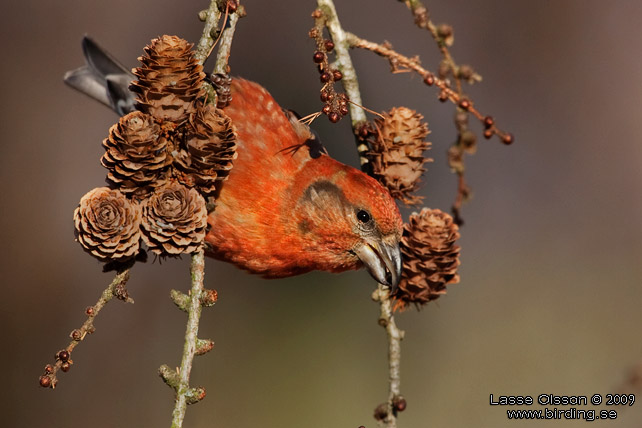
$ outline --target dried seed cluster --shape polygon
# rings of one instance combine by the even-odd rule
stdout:
[[[431,143],[425,140],[430,131],[422,115],[411,109],[404,107],[398,107],[385,112],[372,123],[362,128],[361,137],[366,141],[371,149],[367,154],[371,164],[373,176],[388,189],[393,197],[409,205],[413,205],[421,202],[421,197],[412,194],[419,186],[420,178],[425,171],[424,164],[433,160],[424,156],[424,151],[430,148]]]
[[[334,84],[342,79],[343,75],[341,71],[330,66],[328,56],[334,49],[334,41],[323,38],[323,31],[325,23],[325,15],[319,10],[315,10],[312,15],[315,21],[315,26],[310,30],[309,35],[316,43],[316,49],[312,58],[318,69],[322,86],[320,93],[320,99],[324,104],[322,111],[332,123],[336,123],[349,113],[347,96],[343,93],[337,93],[335,89]]]
[[[460,247],[454,243],[459,237],[458,227],[450,215],[439,210],[425,208],[419,213],[413,213],[410,217],[409,222],[405,224],[402,239],[400,244],[403,257],[403,273],[398,289],[392,296],[395,300],[395,309],[405,309],[409,304],[413,303],[419,306],[436,299],[446,292],[446,285],[459,283],[459,276],[456,270],[460,264],[459,258]]]
[[[231,121],[220,108],[205,103],[204,74],[192,50],[193,45],[178,37],[166,35],[152,41],[141,58],[141,66],[133,71],[138,78],[130,87],[137,95],[137,110],[126,115],[112,126],[103,144],[106,150],[100,161],[107,170],[107,180],[111,188],[104,187],[92,190],[84,196],[74,214],[77,240],[92,255],[103,261],[121,261],[130,259],[138,254],[141,238],[152,252],[162,255],[174,255],[198,251],[206,233],[207,213],[204,196],[212,196],[220,182],[226,179],[236,155],[236,133]],[[229,77],[217,76],[220,85],[219,101],[223,104],[229,103]]]

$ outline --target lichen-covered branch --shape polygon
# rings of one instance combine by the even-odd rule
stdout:
[[[232,42],[237,22],[239,18],[244,12],[242,6],[238,6],[238,9],[234,12],[229,14],[229,23],[223,31],[221,35],[220,42],[217,54],[217,58],[213,73],[229,74],[229,65],[228,65]]]
[[[374,291],[372,297],[374,301],[379,302],[380,306],[380,312],[379,323],[386,331],[388,342],[389,384],[389,390],[388,401],[384,404],[379,406],[375,411],[375,418],[385,424],[386,428],[396,428],[396,412],[405,409],[405,401],[401,395],[400,390],[400,372],[401,350],[401,341],[404,336],[404,332],[397,327],[393,315],[392,302],[390,297],[389,288],[383,285],[379,284],[377,290]]]
[[[317,4],[324,14],[326,19],[326,24],[331,37],[334,42],[338,68],[343,73],[342,83],[349,98],[352,103],[350,106],[350,112],[353,128],[358,124],[366,121],[366,116],[364,110],[354,104],[361,105],[362,104],[356,72],[352,63],[349,51],[349,47],[345,33],[340,23],[334,4],[332,0],[318,0]]]
[[[206,61],[210,54],[216,41],[218,24],[221,14],[218,4],[219,0],[211,0],[208,9],[201,11],[198,18],[205,22],[202,35],[197,45],[195,55],[196,59],[202,64]]]
[[[45,367],[45,373],[39,377],[39,381],[41,386],[54,389],[58,381],[57,376],[58,369],[67,372],[73,363],[71,359],[71,354],[75,347],[89,334],[93,333],[96,330],[93,324],[94,320],[103,307],[115,296],[119,299],[128,303],[133,303],[133,299],[129,295],[126,288],[126,284],[129,279],[129,268],[119,272],[103,292],[97,302],[92,306],[88,307],[85,311],[87,318],[81,327],[73,330],[70,334],[72,340],[67,347],[57,352],[55,364],[47,364]]]
[[[204,306],[211,306],[217,301],[217,293],[213,290],[204,289],[204,253],[202,249],[192,255],[190,270],[191,278],[191,287],[189,296],[172,289],[171,297],[177,307],[187,313],[188,317],[185,335],[185,339],[180,368],[176,371],[165,365],[159,367],[159,374],[166,384],[172,388],[176,394],[175,406],[172,415],[172,428],[178,428],[182,427],[187,405],[197,403],[205,397],[207,391],[202,387],[190,387],[190,375],[195,355],[204,355],[214,347],[214,341],[198,338],[198,332],[201,313]],[[229,21],[229,25],[220,33],[220,42],[214,73],[228,73],[228,61],[237,20],[244,15],[244,11],[237,0],[230,0],[222,1],[212,0],[210,7],[201,17],[205,17],[205,28],[201,39],[198,44],[197,57],[202,64],[206,61],[216,42],[214,38],[220,10],[224,8],[226,17]],[[211,101],[216,91],[208,84],[208,97]]]
[[[338,67],[342,74],[342,84],[350,101],[349,109],[351,118],[351,122],[354,133],[357,134],[360,127],[367,122],[365,111],[361,106],[363,105],[362,101],[356,72],[349,53],[349,44],[346,38],[346,34],[341,25],[334,5],[333,0],[316,0],[319,8],[325,16],[327,28],[334,43]],[[365,154],[369,150],[368,146],[358,139],[356,139],[361,168],[367,171],[367,165],[369,161]]]
[[[195,403],[205,397],[205,392],[204,388],[190,388],[189,379],[193,362],[197,349],[199,322],[202,309],[201,296],[204,290],[204,252],[201,250],[192,255],[190,270],[191,278],[191,286],[187,308],[188,318],[181,364],[180,368],[175,376],[170,376],[167,371],[167,366],[162,366],[160,370],[161,375],[167,384],[176,390],[176,402],[172,417],[172,428],[178,428],[182,426],[187,404]]]

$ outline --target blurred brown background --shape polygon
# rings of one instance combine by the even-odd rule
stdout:
[[[450,287],[447,295],[418,313],[412,309],[397,318],[407,337],[403,344],[402,389],[409,407],[400,417],[400,427],[514,426],[503,408],[489,407],[489,394],[531,394],[585,395],[610,393],[642,357],[642,262],[642,148],[641,83],[642,3],[634,1],[428,1],[434,21],[455,26],[454,58],[474,66],[485,80],[469,90],[478,107],[516,135],[513,147],[482,139],[478,154],[468,160],[468,176],[475,196],[463,211],[461,284]],[[62,377],[55,393],[37,386],[42,368],[68,340],[67,334],[84,320],[83,312],[112,278],[73,241],[72,212],[83,193],[104,183],[105,170],[99,165],[102,140],[117,117],[102,106],[63,86],[62,73],[82,64],[80,37],[89,33],[129,66],[135,65],[145,43],[164,32],[197,41],[202,27],[196,15],[208,2],[142,1],[46,1],[4,2],[0,22],[3,44],[0,174],[4,185],[0,229],[3,287],[0,308],[3,377],[0,400],[4,427],[168,427],[173,394],[155,375],[160,364],[179,365],[185,317],[168,299],[170,288],[188,288],[188,259],[135,266],[129,288],[137,304],[110,303],[96,321],[97,331],[72,354],[76,364]],[[263,281],[226,264],[208,261],[206,283],[220,292],[217,307],[204,312],[201,335],[216,340],[216,350],[194,362],[193,383],[207,387],[207,400],[188,409],[185,427],[375,427],[372,411],[387,395],[385,335],[377,324],[378,308],[370,299],[373,283],[364,271],[335,275],[316,273],[284,280]],[[248,16],[239,23],[231,60],[233,73],[263,83],[282,104],[305,114],[318,110],[318,78],[311,59],[314,44],[307,38],[314,1],[246,1]],[[425,177],[426,206],[449,209],[457,182],[446,166],[445,151],[454,137],[453,107],[436,102],[437,92],[408,74],[389,75],[387,62],[367,52],[354,52],[365,105],[377,111],[401,104],[420,110],[431,124],[434,161]],[[415,28],[404,5],[392,0],[336,1],[344,27],[374,41],[389,40],[401,53],[420,54],[427,68],[436,69],[439,54],[427,34]],[[315,124],[332,155],[356,166],[356,157],[347,119],[333,127],[322,117]],[[636,427],[642,415],[642,397],[632,408],[619,409],[617,427]],[[522,421],[519,426],[541,426],[541,422]]]

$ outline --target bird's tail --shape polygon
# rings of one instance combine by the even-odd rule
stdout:
[[[117,114],[122,115],[135,110],[135,96],[129,89],[130,84],[136,77],[111,55],[90,38],[85,36],[82,41],[82,47],[86,65],[66,73],[64,79],[66,84],[113,109]]]

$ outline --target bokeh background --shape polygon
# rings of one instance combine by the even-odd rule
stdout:
[[[642,194],[642,109],[641,2],[464,0],[427,0],[433,19],[455,26],[454,55],[458,62],[472,64],[485,80],[469,90],[478,107],[516,135],[513,147],[481,139],[478,154],[468,158],[468,178],[475,195],[463,211],[461,283],[450,287],[447,295],[420,311],[410,310],[397,317],[404,330],[401,386],[409,407],[400,417],[400,427],[514,427],[503,408],[489,406],[489,394],[530,394],[587,395],[612,393],[642,357]],[[72,212],[83,193],[103,184],[105,172],[99,164],[101,143],[116,116],[102,106],[63,86],[63,73],[82,64],[80,37],[89,33],[130,67],[151,38],[167,32],[196,42],[202,28],[196,13],[207,6],[206,1],[126,0],[48,2],[27,0],[3,2],[0,26],[2,36],[0,173],[3,190],[0,224],[2,288],[0,303],[2,380],[0,407],[5,427],[168,427],[173,395],[155,374],[160,364],[179,365],[185,317],[168,299],[169,290],[188,288],[188,258],[135,266],[129,288],[136,305],[111,302],[96,320],[97,331],[72,354],[76,363],[54,391],[39,388],[37,380],[45,363],[68,341],[67,334],[84,320],[84,310],[112,278],[73,241]],[[216,350],[196,360],[191,383],[207,387],[207,400],[188,409],[185,427],[374,427],[373,408],[387,397],[386,339],[377,323],[378,306],[369,299],[374,286],[365,271],[335,275],[318,273],[282,280],[263,280],[211,259],[207,264],[206,285],[219,291],[219,304],[204,312],[200,336],[215,339]],[[314,1],[246,1],[248,15],[238,26],[231,61],[233,73],[263,83],[282,104],[305,114],[320,109],[318,76],[311,60],[314,45],[307,37]],[[437,102],[437,92],[409,74],[391,75],[386,62],[367,52],[354,52],[365,105],[379,111],[402,104],[420,110],[431,124],[432,158],[422,191],[427,206],[447,210],[455,196],[456,180],[446,166],[445,153],[455,134],[452,105]],[[424,66],[436,70],[439,54],[428,34],[416,28],[404,4],[391,0],[339,0],[336,5],[345,28],[373,41],[389,40],[401,53],[421,55]],[[347,119],[334,127],[321,117],[314,125],[334,157],[356,166],[357,160]],[[642,402],[618,411],[617,427],[640,427]],[[538,427],[542,422],[522,421],[519,426]]]

